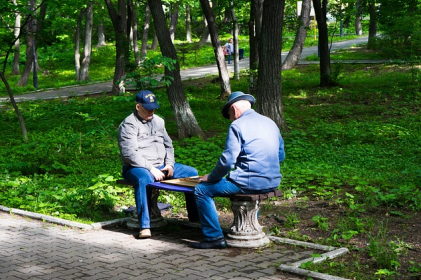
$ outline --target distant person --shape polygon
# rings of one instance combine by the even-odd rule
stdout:
[[[139,223],[140,227],[139,238],[146,238],[151,237],[150,224],[150,207],[151,189],[146,187],[150,183],[163,180],[165,178],[184,178],[198,175],[197,169],[189,166],[175,163],[174,154],[174,150],[171,139],[167,133],[164,120],[160,117],[154,114],[155,109],[159,108],[155,94],[147,90],[142,90],[136,96],[136,101],[135,110],[120,125],[118,129],[118,142],[123,166],[122,171],[123,178],[130,183],[134,184],[135,198]],[[189,215],[189,220],[198,220],[196,206],[193,194],[185,194],[187,207]]]
[[[280,164],[284,159],[284,141],[276,124],[269,118],[258,113],[251,108],[256,99],[251,95],[240,92],[234,92],[228,97],[228,101],[222,109],[222,115],[232,121],[226,137],[225,148],[211,173],[203,176],[196,187],[194,193],[199,214],[202,232],[204,236],[204,241],[190,243],[190,247],[201,249],[221,249],[226,247],[226,241],[219,223],[218,215],[213,198],[228,196],[234,194],[256,194],[265,193],[277,189],[281,181]]]
[[[226,53],[228,56],[228,64],[231,64],[231,56],[234,52],[233,39],[231,38],[227,40],[229,41],[224,45],[226,52]]]

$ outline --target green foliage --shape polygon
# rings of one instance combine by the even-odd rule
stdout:
[[[175,69],[176,60],[166,57],[160,55],[150,58],[147,57],[141,61],[141,64],[137,66],[133,66],[133,70],[127,73],[125,80],[126,83],[133,86],[137,89],[145,89],[151,87],[155,87],[159,85],[170,85],[173,80],[173,77],[163,74],[166,67],[170,71]]]

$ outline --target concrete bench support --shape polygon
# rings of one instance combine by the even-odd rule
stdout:
[[[270,241],[263,231],[263,227],[258,223],[258,218],[260,207],[260,202],[275,196],[281,196],[283,191],[277,190],[264,194],[238,194],[230,197],[231,203],[231,208],[234,215],[234,219],[227,236],[227,244],[232,247],[249,248],[255,248],[263,246],[269,243]]]

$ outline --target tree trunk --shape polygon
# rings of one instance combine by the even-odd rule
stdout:
[[[14,56],[12,70],[12,74],[15,75],[19,75],[20,73],[19,67],[20,55],[20,42],[19,38],[18,37],[20,36],[21,18],[20,14],[17,11],[15,14],[15,19],[14,34],[15,38],[18,38],[15,42],[14,45]],[[13,0],[13,4],[16,6],[17,5],[16,0]]]
[[[156,50],[158,45],[158,39],[156,31],[156,29],[154,29],[154,36],[153,41],[151,46],[151,50]]]
[[[188,3],[186,6],[186,40],[189,44],[190,43],[192,42],[191,31],[191,19],[190,10],[190,6]]]
[[[124,86],[122,82],[121,82],[125,75],[125,70],[129,57],[129,49],[130,43],[127,34],[127,13],[126,0],[118,0],[118,13],[115,9],[111,1],[112,0],[104,0],[107,6],[113,25],[115,33],[116,47],[116,55],[115,70],[113,80],[113,88],[112,90],[113,94],[117,94],[120,92],[124,91]]]
[[[141,59],[143,59],[146,57],[147,51],[148,37],[150,25],[150,11],[149,6],[147,3],[145,6],[145,19],[144,23],[142,39],[141,52]]]
[[[362,32],[362,22],[361,24],[362,16],[362,4],[360,0],[357,0],[356,3],[356,14],[355,25],[356,35],[362,36],[360,35],[364,34]]]
[[[149,4],[160,46],[162,55],[176,60],[175,69],[171,70],[166,67],[165,70],[165,74],[172,77],[173,81],[167,86],[167,92],[169,100],[174,111],[174,115],[178,128],[178,134],[181,139],[188,137],[198,136],[204,138],[204,134],[195,118],[185,95],[181,80],[180,71],[176,50],[171,40],[169,31],[162,8],[162,4],[161,0],[148,0],[148,4]]]
[[[259,45],[259,68],[257,86],[257,111],[270,118],[277,124],[280,129],[286,129],[286,123],[283,116],[282,95],[282,86],[281,82],[282,70],[282,29],[285,0],[265,0],[263,6],[263,16],[261,34],[261,39]]]
[[[137,65],[139,65],[141,60],[141,57],[139,53],[138,40],[138,22],[134,4],[133,1],[134,0],[130,0],[130,5],[131,7],[130,12],[131,10],[132,27],[132,31],[133,35],[132,36],[132,43],[134,55],[135,63]]]
[[[20,123],[23,136],[25,142],[28,141],[27,131],[23,117],[16,103],[11,89],[2,71],[0,71],[0,77],[4,84],[9,95],[10,100],[15,111],[17,115],[19,122]]]
[[[28,82],[29,76],[31,72],[34,62],[33,64],[34,60],[33,50],[35,37],[36,25],[36,20],[32,15],[25,29],[26,33],[26,60],[22,75],[21,76],[17,84],[19,87],[26,86]],[[31,10],[35,10],[36,5],[36,1],[34,0],[29,0],[28,2],[28,6],[29,6]]]
[[[206,44],[210,39],[210,37],[208,25],[206,18],[204,20],[204,27],[202,33],[201,38],[199,42],[199,48]]]
[[[80,33],[83,18],[85,15],[85,9],[81,9],[77,22],[77,28],[75,34],[75,52],[74,57],[75,55],[75,66],[76,78],[75,76],[76,81],[79,81],[80,79]]]
[[[311,0],[302,0],[302,6],[300,18],[300,24],[297,31],[294,43],[285,60],[283,63],[282,70],[291,69],[297,65],[300,59],[304,44],[306,39],[307,31],[309,27],[310,18]]]
[[[235,14],[234,2],[230,0],[231,14],[234,28],[233,29],[233,36],[234,56],[234,79],[239,80],[240,78],[239,56],[239,49],[238,30],[238,21]]]
[[[200,0],[201,5],[208,24],[208,27],[215,54],[221,84],[221,88],[220,99],[223,99],[230,94],[231,94],[231,90],[229,78],[229,74],[225,62],[225,58],[217,30],[216,25],[215,18],[212,11],[210,6],[208,0]]]
[[[93,3],[91,0],[88,4],[86,14],[85,32],[84,39],[84,55],[82,61],[81,69],[80,74],[80,81],[86,81],[90,80],[89,73],[89,68],[91,59],[92,47],[92,41],[93,19]]]
[[[99,47],[106,46],[104,30],[104,24],[102,20],[101,20],[97,27],[98,37],[98,42],[97,47]]]
[[[377,22],[376,7],[374,3],[369,3],[369,12],[370,16],[369,31],[369,39],[375,37],[377,32]]]
[[[170,28],[169,28],[171,40],[174,43],[176,27],[178,22],[179,12],[179,4],[178,2],[171,5],[171,7],[172,7],[170,15]]]
[[[330,58],[329,43],[326,14],[327,8],[327,0],[313,0],[313,5],[317,22],[318,27],[319,35],[318,45],[320,54],[320,86],[323,87],[331,84]]]
[[[250,47],[249,68],[252,70],[250,75],[249,86],[249,93],[254,94],[256,87],[256,81],[257,75],[254,70],[257,70],[259,62],[259,55],[258,46],[261,34],[262,19],[263,5],[263,0],[252,0],[251,3],[250,15],[249,28],[249,39],[250,37],[249,43]]]

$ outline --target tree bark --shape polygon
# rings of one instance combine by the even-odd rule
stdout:
[[[97,47],[107,46],[106,45],[104,30],[104,24],[102,20],[101,20],[97,27],[98,36],[98,40]]]
[[[130,10],[131,14],[132,32],[132,45],[134,54],[135,64],[138,65],[140,64],[141,59],[141,55],[139,54],[138,39],[138,21],[135,9],[135,5],[133,2],[133,0],[130,0],[130,5],[131,9]]]
[[[327,19],[326,15],[327,9],[327,0],[313,0],[313,5],[318,26],[319,33],[319,37],[318,44],[320,55],[320,86],[323,87],[331,84],[331,74],[330,59],[329,42],[327,24]]]
[[[127,34],[127,13],[126,0],[118,0],[118,11],[116,11],[111,1],[112,0],[104,0],[111,18],[113,25],[115,33],[116,47],[116,55],[115,70],[113,80],[113,88],[112,90],[113,94],[117,94],[122,91],[124,91],[124,86],[121,81],[125,75],[126,67],[129,57],[129,49],[130,43]]]
[[[80,76],[79,80],[82,81],[87,81],[90,79],[89,74],[89,68],[91,59],[92,47],[92,41],[93,19],[93,3],[91,0],[88,4],[86,12],[85,34],[84,35],[84,44],[83,57],[81,67]]]
[[[166,66],[165,70],[165,74],[173,78],[173,80],[167,87],[167,92],[169,100],[174,111],[174,114],[178,128],[178,134],[181,139],[188,137],[198,136],[204,138],[204,134],[195,118],[185,95],[182,83],[181,81],[180,68],[178,61],[176,50],[171,40],[169,31],[162,8],[162,4],[161,0],[148,0],[148,4],[149,4],[161,50],[163,56],[176,60],[175,69],[170,70]]]
[[[152,50],[156,50],[158,45],[158,38],[156,33],[156,29],[154,29],[154,36],[153,41],[151,47]]]
[[[208,25],[206,18],[204,20],[204,27],[202,33],[201,38],[199,42],[199,48],[206,44],[210,39],[210,37]]]
[[[376,8],[375,3],[369,3],[369,8],[368,6],[370,18],[369,29],[369,41],[370,39],[370,38],[374,38],[376,36],[377,30],[377,19]]]
[[[239,80],[240,78],[239,56],[239,43],[238,36],[239,34],[238,21],[235,14],[234,2],[230,0],[231,16],[233,24],[233,36],[234,56],[234,79]]]
[[[286,123],[283,116],[282,93],[282,86],[281,82],[282,70],[282,29],[285,0],[265,0],[263,6],[263,16],[261,34],[261,39],[259,45],[259,68],[257,86],[257,111],[270,118],[277,124],[280,129],[286,129]]]
[[[249,79],[249,93],[254,94],[256,90],[256,81],[257,75],[255,70],[257,70],[259,62],[259,55],[258,46],[260,38],[261,32],[262,19],[263,5],[263,0],[252,0],[251,3],[250,13],[249,28],[249,42],[250,48],[249,67],[251,71]]]
[[[189,44],[190,43],[192,42],[191,31],[191,21],[190,6],[188,3],[186,6],[186,40]]]
[[[355,25],[356,35],[362,36],[362,22],[361,24],[362,16],[362,5],[360,0],[357,0],[356,3],[356,14]]]
[[[85,9],[81,9],[77,22],[77,25],[75,35],[75,55],[74,53],[75,59],[75,66],[76,78],[75,76],[76,81],[79,81],[80,79],[80,33],[83,18],[85,15]]]
[[[229,74],[225,62],[225,58],[217,30],[214,16],[210,6],[208,0],[200,0],[201,5],[208,24],[209,34],[210,32],[211,39],[213,46],[219,74],[220,79],[221,87],[220,99],[224,99],[226,97],[231,94],[231,90],[229,78]]]
[[[301,13],[299,22],[300,22],[293,45],[286,58],[283,63],[282,70],[291,69],[297,65],[300,59],[303,48],[305,42],[310,20],[311,0],[302,0],[302,6]]]
[[[174,43],[176,27],[178,22],[179,14],[179,4],[178,2],[171,5],[171,7],[172,7],[170,15],[170,28],[169,28],[171,40]]]
[[[148,37],[150,25],[150,9],[148,4],[146,4],[145,7],[145,17],[143,31],[141,49],[141,55],[140,53],[141,59],[143,59],[146,57],[147,51]]]
[[[22,75],[21,76],[17,84],[19,87],[26,86],[28,82],[29,76],[31,72],[33,65],[34,58],[33,51],[34,43],[35,39],[36,25],[36,20],[34,16],[31,16],[31,17],[25,29],[26,33],[26,60]],[[32,10],[34,11],[36,6],[36,1],[34,0],[29,0],[28,3],[28,7]]]
[[[15,75],[19,75],[20,73],[19,67],[20,57],[20,41],[18,37],[20,36],[21,18],[20,13],[16,12],[15,15],[15,19],[14,34],[15,38],[17,38],[14,44],[14,56],[12,70],[12,74]],[[16,6],[17,5],[16,0],[13,0],[13,4]]]

